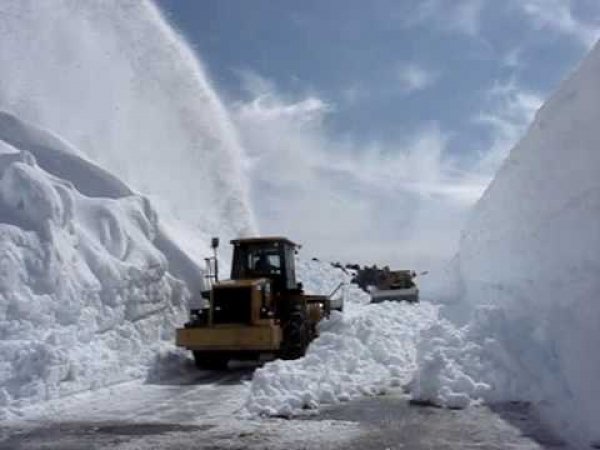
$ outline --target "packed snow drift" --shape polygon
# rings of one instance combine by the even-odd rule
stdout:
[[[336,313],[329,319],[321,323],[319,338],[311,344],[304,358],[292,361],[275,361],[256,371],[252,380],[251,389],[246,405],[246,411],[255,414],[287,416],[318,408],[321,404],[334,404],[362,396],[382,395],[392,387],[403,387],[412,380],[416,366],[416,345],[421,331],[437,320],[437,310],[432,304],[415,305],[404,303],[385,302],[377,305],[353,305],[343,314]]]
[[[157,247],[158,238],[169,240],[160,231],[157,217],[148,200],[131,192],[122,182],[93,164],[81,158],[61,140],[6,113],[0,113],[0,350],[0,405],[6,414],[11,408],[142,375],[163,343],[172,341],[174,327],[186,315],[189,292],[186,284],[168,273],[168,259]],[[35,154],[52,163],[47,170],[36,162]],[[60,168],[61,176],[54,174],[54,168]]]
[[[424,341],[420,357],[420,378],[427,381],[416,394],[444,403],[452,402],[455,397],[445,398],[445,391],[461,392],[473,398],[481,397],[493,400],[529,400],[535,402],[544,414],[563,433],[586,445],[600,441],[600,355],[596,350],[600,345],[600,252],[600,133],[597,123],[600,118],[600,48],[598,44],[578,69],[541,108],[527,134],[515,148],[478,204],[464,232],[455,268],[463,309],[474,311],[472,322],[458,333],[440,329]]]
[[[323,404],[332,404],[358,397],[385,393],[389,388],[405,386],[412,380],[416,367],[416,346],[421,331],[430,327],[438,320],[437,307],[427,303],[416,305],[406,303],[386,302],[379,304],[369,304],[370,296],[354,285],[347,285],[345,294],[346,300],[343,314],[334,312],[330,318],[319,325],[320,336],[309,346],[305,357],[292,361],[274,361],[255,371],[244,410],[251,414],[288,416],[316,409]],[[300,263],[298,269],[303,281],[307,279],[308,290],[317,293],[329,293],[337,281],[349,283],[350,277],[339,270],[313,261]]]

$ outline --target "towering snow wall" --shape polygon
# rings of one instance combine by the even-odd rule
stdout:
[[[422,379],[429,383],[436,371],[435,366],[446,364],[440,384],[457,391],[465,389],[473,396],[483,395],[496,400],[516,399],[533,401],[560,431],[588,446],[592,442],[600,443],[600,323],[600,129],[600,46],[597,45],[576,71],[541,108],[525,137],[515,148],[478,204],[464,232],[457,260],[467,301],[476,316],[462,336],[456,335],[446,340],[463,349],[433,349],[423,360]]]
[[[243,173],[244,156],[223,106],[209,83],[202,67],[191,51],[165,22],[157,8],[151,2],[140,0],[95,0],[83,2],[76,0],[8,0],[0,3],[0,107],[59,135],[90,158],[122,179],[135,189],[151,197],[163,217],[163,222],[179,219],[208,234],[217,233],[231,236],[245,233],[253,228],[253,222],[246,198],[246,185]]]
[[[76,156],[74,150],[57,137],[0,111],[0,417],[19,407],[35,402],[144,375],[162,347],[173,343],[174,328],[185,320],[190,289],[170,274],[171,260],[180,258],[175,246],[161,233],[157,215],[147,199],[134,194],[123,182],[97,166]],[[39,165],[48,164],[57,175]]]

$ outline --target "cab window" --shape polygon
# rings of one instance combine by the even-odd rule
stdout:
[[[277,249],[271,250],[259,249],[261,250],[249,251],[247,262],[247,268],[252,271],[263,274],[281,274],[281,259]]]
[[[236,247],[234,255],[234,261],[232,275],[233,278],[250,278],[260,276],[281,275],[282,271],[282,260],[280,252],[280,246],[276,243],[269,245],[249,245]]]

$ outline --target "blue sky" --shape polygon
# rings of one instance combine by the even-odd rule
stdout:
[[[534,112],[593,45],[600,29],[600,2],[593,0],[477,0],[365,1],[352,0],[304,1],[158,0],[158,4],[198,54],[216,88],[230,110],[250,159],[254,200],[262,229],[266,232],[284,231],[316,244],[310,249],[323,256],[407,264],[426,266],[453,253],[468,210],[533,117]],[[260,167],[269,166],[268,176]],[[350,241],[355,251],[347,250]]]

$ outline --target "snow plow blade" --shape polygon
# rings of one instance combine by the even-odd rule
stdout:
[[[280,348],[282,339],[282,331],[278,325],[270,325],[258,326],[222,325],[211,327],[193,327],[177,329],[176,340],[176,345],[192,350],[200,350],[204,351],[213,350],[228,350],[237,351],[244,350],[267,351],[275,351]]]
[[[411,287],[413,288],[400,289],[375,290],[371,292],[371,303],[380,303],[386,301],[405,301],[415,303],[419,301],[419,292],[417,287]]]

